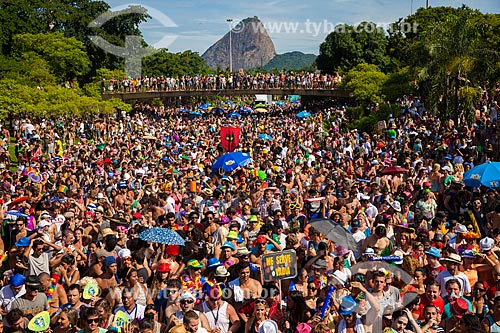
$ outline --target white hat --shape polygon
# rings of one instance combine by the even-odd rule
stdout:
[[[123,180],[126,181],[128,181],[131,177],[129,173],[125,173],[123,176]]]
[[[364,255],[375,255],[375,251],[371,248],[366,248],[363,254]]]
[[[441,168],[442,170],[451,171],[451,168],[447,165]]]
[[[46,220],[43,220],[39,222],[38,226],[39,228],[43,228],[49,226],[51,226],[51,223],[50,222]]]
[[[100,199],[98,200],[103,199],[104,199],[104,194],[100,192],[97,194],[97,199]]]
[[[258,329],[258,333],[278,333],[278,326],[275,321],[268,319],[266,320],[264,320],[260,325]]]
[[[401,206],[399,201],[393,201],[390,205],[392,208],[398,212],[402,211],[401,210]]]
[[[195,296],[189,292],[185,291],[187,292],[183,292],[180,297],[181,300],[186,299],[191,299],[196,300]]]
[[[490,251],[493,247],[495,243],[495,242],[492,238],[486,237],[479,242],[481,252],[488,251]]]
[[[463,226],[465,225],[459,224],[455,227],[455,232],[458,233],[466,233],[468,232],[467,227]]]
[[[346,274],[345,273],[338,270],[334,271],[336,272],[333,272],[333,278],[341,284],[341,285],[345,286],[348,280],[348,278]]]
[[[402,258],[399,260],[394,262],[394,264],[399,265],[401,265],[403,263],[404,253],[400,250],[396,250],[393,254],[394,256]]]
[[[128,249],[121,249],[118,253],[118,255],[121,259],[126,258],[130,258],[131,256],[131,251]]]
[[[360,200],[370,200],[370,196],[366,195],[361,195],[360,198]]]

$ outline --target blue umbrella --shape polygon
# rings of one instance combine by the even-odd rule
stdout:
[[[272,140],[273,138],[268,134],[260,134],[259,133],[258,138],[260,138],[264,140]]]
[[[286,103],[282,101],[278,101],[274,103],[279,106],[284,106],[285,104]]]
[[[233,118],[240,118],[241,116],[241,114],[235,112],[231,112],[233,113],[228,114],[228,117]]]
[[[197,117],[201,117],[204,115],[200,112],[194,111],[195,112],[191,112],[190,115],[190,116],[194,118]]]
[[[229,172],[234,170],[239,167],[243,167],[253,162],[249,154],[240,152],[232,152],[221,156],[214,163],[211,168],[214,171],[222,168],[225,172]]]
[[[213,108],[212,111],[212,112],[217,113],[223,113],[225,111],[224,108],[220,107],[215,107],[217,108]]]
[[[30,216],[26,214],[24,214],[18,211],[13,210],[11,211],[7,211],[6,214],[9,215],[10,215],[22,218],[27,218]]]
[[[208,109],[209,106],[210,108],[211,104],[203,104],[201,105],[197,108],[202,109]]]
[[[493,162],[489,161],[471,169],[464,173],[463,181],[465,185],[472,187],[478,187],[482,185],[486,187],[493,188],[500,187],[500,162]]]
[[[180,108],[179,113],[190,113],[190,111],[184,108],[182,109],[181,110]]]
[[[232,101],[227,100],[226,102],[225,100],[225,104],[230,106],[233,105]]]
[[[250,108],[242,108],[241,107],[240,112],[246,113],[250,113],[254,111]]]
[[[140,239],[144,241],[164,244],[168,244],[184,246],[185,242],[183,238],[175,231],[170,229],[164,228],[151,228],[142,232],[138,235]]]
[[[300,104],[300,101],[296,100],[294,100],[290,103],[296,104]]]
[[[298,119],[299,118],[306,118],[311,116],[311,113],[306,111],[303,111],[297,114]]]

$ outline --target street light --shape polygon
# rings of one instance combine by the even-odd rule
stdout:
[[[232,73],[232,26],[233,18],[232,20],[231,18],[226,20],[229,24],[230,25],[229,40],[229,60],[230,66],[229,64],[230,73]]]

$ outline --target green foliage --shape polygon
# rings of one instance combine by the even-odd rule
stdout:
[[[387,41],[384,30],[371,22],[363,22],[356,26],[344,25],[338,26],[327,36],[325,40],[320,46],[320,53],[316,61],[317,66],[320,70],[331,73],[337,71],[342,72],[346,72],[358,65],[362,63],[374,64],[383,69],[388,65],[390,61],[386,54]]]
[[[382,93],[382,89],[387,79],[387,75],[380,71],[376,65],[370,64],[360,64],[349,71],[342,81],[341,87],[352,91],[356,99],[362,103],[366,104],[373,103],[380,103],[384,101],[384,97]]]
[[[277,55],[266,64],[263,69],[267,71],[271,71],[275,69],[279,71],[284,70],[300,70],[308,68],[312,66],[316,59],[316,55],[312,54],[303,54],[305,53],[295,51]]]
[[[372,133],[377,131],[378,127],[378,121],[387,120],[392,113],[392,117],[398,117],[401,113],[401,108],[397,105],[385,104],[381,104],[378,110],[370,112],[364,107],[360,107],[348,108],[346,114],[352,121],[349,123],[348,128],[351,129],[358,129],[358,132],[365,132]]]
[[[400,70],[389,74],[382,88],[382,93],[388,101],[394,101],[399,98],[405,95],[413,95],[417,93],[414,77],[415,77],[415,73],[413,73],[409,67],[405,67]]]
[[[45,33],[43,34],[24,34],[16,35],[14,39],[15,56],[19,58],[26,58],[26,54],[34,54],[45,61],[58,82],[72,81],[88,71],[90,64],[87,54],[84,50],[83,44],[74,37],[64,37],[64,35],[59,33]]]
[[[148,57],[143,58],[142,63],[143,64],[142,71],[144,76],[163,76],[174,77],[186,75],[207,74],[211,72],[210,68],[207,67],[203,59],[197,52],[193,52],[189,50],[179,53],[170,53],[165,49],[161,49],[160,51]]]

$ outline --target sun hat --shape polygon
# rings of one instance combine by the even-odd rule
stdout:
[[[400,212],[401,210],[401,205],[399,201],[393,201],[390,205],[395,211]]]
[[[339,283],[336,284],[339,284],[343,286],[345,286],[348,280],[348,278],[346,274],[345,273],[338,270],[337,270],[333,272],[332,276],[335,281]]]
[[[42,287],[37,276],[35,275],[31,275],[26,278],[25,283],[26,286],[34,289]]]
[[[237,240],[238,238],[238,233],[235,231],[229,231],[228,236],[227,234],[226,238],[232,240]]]
[[[19,287],[23,285],[26,279],[26,278],[24,275],[17,273],[10,277],[10,285],[13,287]]]
[[[441,261],[450,262],[457,264],[461,264],[462,263],[462,259],[460,255],[453,253],[449,253],[447,257],[441,259]]]
[[[466,233],[468,232],[467,227],[461,224],[458,224],[455,228],[455,232],[458,233],[463,234],[461,233]]]
[[[463,257],[461,258],[475,259],[476,257],[476,256],[473,252],[472,250],[467,250],[463,251],[461,255]]]
[[[322,269],[326,269],[327,268],[327,264],[325,260],[323,259],[319,259],[311,266],[314,268]]]
[[[461,319],[463,315],[469,313],[469,306],[466,300],[462,298],[457,298],[456,300],[450,303],[450,309],[455,318]]]
[[[438,249],[434,247],[432,247],[428,249],[430,250],[423,252],[426,254],[432,256],[436,258],[440,258],[441,256],[441,251]]]
[[[108,236],[114,236],[117,234],[110,228],[104,228],[102,231],[102,237],[104,238]]]
[[[248,220],[249,224],[251,222],[258,222],[259,220],[257,216],[255,215],[251,215],[249,219]]]
[[[49,226],[51,226],[51,222],[50,222],[46,220],[43,220],[39,222],[38,225],[39,228],[43,228]]]
[[[268,319],[266,320],[265,320],[260,324],[258,329],[258,333],[279,333],[278,326],[275,321]]]
[[[31,240],[29,237],[21,237],[16,243],[15,241],[15,246],[20,247],[26,247],[30,246]]]
[[[97,249],[95,252],[98,258],[110,256],[112,255],[111,253],[103,249]]]
[[[205,266],[197,260],[196,259],[192,259],[188,261],[185,269],[193,268],[198,269],[202,268]]]
[[[355,300],[350,296],[344,296],[342,299],[341,304],[338,311],[340,315],[345,316],[349,315],[355,311],[357,306],[357,304]]]
[[[493,247],[495,243],[495,242],[492,238],[486,237],[479,242],[480,250],[481,252],[490,251]]]
[[[219,260],[219,259],[215,257],[211,257],[213,258],[208,259],[207,264],[207,268],[213,268],[221,266],[222,264]]]
[[[233,251],[235,251],[236,250],[234,246],[231,242],[227,242],[227,240],[221,247],[221,249],[228,248],[229,248]]]
[[[216,270],[214,276],[217,277],[228,277],[230,274],[227,270],[225,266],[218,266]]]
[[[367,247],[363,253],[363,255],[375,255],[375,251],[371,248],[368,247],[368,249]]]
[[[238,248],[235,255],[236,257],[243,256],[251,254],[251,252],[245,247],[242,247]]]
[[[403,263],[404,254],[403,251],[399,250],[395,250],[397,251],[394,251],[393,256],[401,258],[399,259],[401,260],[394,261],[394,264],[398,265],[402,265]]]

